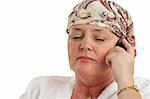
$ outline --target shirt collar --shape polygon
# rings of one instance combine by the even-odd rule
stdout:
[[[112,99],[117,99],[117,94],[116,94],[118,89],[117,84],[114,80],[113,82],[106,87],[99,96],[98,99],[109,99],[111,97],[115,97]]]

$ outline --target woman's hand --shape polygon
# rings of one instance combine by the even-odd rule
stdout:
[[[111,67],[114,78],[118,84],[118,85],[120,89],[129,85],[132,85],[134,82],[133,76],[134,74],[134,50],[133,48],[126,39],[123,39],[122,42],[123,45],[125,46],[126,50],[118,46],[116,46],[108,52],[108,55],[107,55],[105,60],[107,65]]]

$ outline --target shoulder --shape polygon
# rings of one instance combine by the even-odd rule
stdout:
[[[142,91],[144,89],[150,87],[150,80],[138,77],[136,77],[135,80],[135,82]]]
[[[64,86],[65,84],[69,84],[73,83],[74,79],[74,77],[70,77],[60,76],[39,76],[41,77],[37,77],[32,80],[29,85],[29,87],[36,88],[41,88],[39,89],[43,88],[47,88],[50,87],[51,88],[59,86],[60,88],[60,86]]]
[[[142,94],[143,99],[149,99],[150,95],[150,89],[149,91],[150,87],[150,80],[144,79],[145,78],[136,77],[135,80],[135,82],[138,86],[140,90],[141,96]]]
[[[68,83],[72,81],[74,81],[74,77],[70,77],[60,76],[39,76],[41,77],[37,77],[33,79],[30,83],[35,86],[43,85],[48,84],[48,85],[53,84],[51,85],[56,84],[63,84]]]
[[[32,97],[33,99],[37,99],[37,95],[39,98],[39,95],[43,95],[46,96],[47,94],[54,93],[54,91],[62,89],[66,86],[70,86],[71,87],[74,83],[74,79],[76,78],[72,77],[56,76],[39,76],[41,77],[37,77],[31,80],[31,81],[27,87],[25,92],[26,93],[22,95],[21,98],[18,99],[31,99],[28,97]]]

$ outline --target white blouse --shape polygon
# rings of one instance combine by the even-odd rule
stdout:
[[[46,76],[42,77],[38,77],[32,80],[28,86],[25,93],[18,99],[70,99],[75,82],[75,77],[71,77],[53,76]],[[100,95],[99,95],[97,99],[118,99],[117,96],[117,92],[118,88],[117,87],[117,83],[114,81],[104,89]],[[140,90],[141,96],[142,94],[143,99],[150,99],[150,81],[143,79],[139,78],[135,78],[135,82],[138,86]]]

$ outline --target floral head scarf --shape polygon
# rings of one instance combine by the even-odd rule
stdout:
[[[136,57],[135,41],[133,25],[133,21],[132,21],[131,17],[127,11],[117,4],[111,1],[105,0],[85,0],[79,3],[79,4],[75,6],[73,10],[69,16],[68,20],[67,33],[69,29],[69,28],[74,25],[83,24],[88,24],[95,25],[100,27],[104,27],[110,29],[112,32],[113,33],[120,38],[122,38],[126,37],[129,43],[133,46],[135,54]]]

